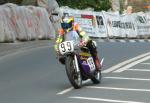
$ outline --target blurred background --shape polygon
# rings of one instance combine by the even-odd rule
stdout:
[[[79,20],[80,24],[85,30],[87,33],[89,32],[89,36],[100,37],[127,37],[138,38],[136,37],[145,38],[150,38],[150,4],[150,0],[0,0],[0,13],[1,11],[0,20],[0,33],[1,31],[0,38],[0,42],[15,42],[15,40],[26,41],[30,40],[45,39],[54,39],[56,38],[58,33],[58,29],[61,27],[60,22],[63,13],[66,12],[71,14],[76,12],[77,13],[73,15],[77,17],[76,20],[77,21]],[[96,16],[97,17],[93,16],[90,20],[82,17],[83,14],[93,15],[94,12]],[[83,25],[82,25],[80,21],[84,20]],[[90,26],[88,22],[92,23],[91,24]],[[85,24],[85,20],[87,24],[86,26]],[[80,14],[81,18],[78,17]],[[53,14],[57,14],[58,15],[53,15]]]
[[[121,13],[126,12],[126,11],[129,7],[131,9],[132,7],[132,12],[136,12],[143,11],[143,12],[150,11],[150,0],[55,0],[58,2],[59,6],[68,6],[72,8],[84,9],[87,8],[92,8],[96,11],[100,11],[102,10],[109,11],[107,10],[112,11],[120,11]],[[0,0],[0,4],[9,3],[14,3],[20,5],[38,5],[37,2],[40,1],[45,2],[45,3],[49,1],[54,1],[52,0]]]

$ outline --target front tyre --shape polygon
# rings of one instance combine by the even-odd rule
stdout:
[[[91,79],[94,84],[99,84],[101,81],[101,76],[102,78],[101,71],[100,69],[99,71],[95,71],[94,75]]]
[[[66,66],[66,72],[70,82],[73,86],[76,90],[77,89],[81,88],[82,82],[82,80],[80,70],[78,73],[77,71],[74,57],[72,56],[67,56],[66,59],[66,64],[65,62]]]

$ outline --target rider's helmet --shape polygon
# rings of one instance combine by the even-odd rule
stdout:
[[[74,18],[73,16],[65,15],[62,17],[61,24],[61,26],[64,30],[68,32],[72,30],[73,30],[73,26]]]

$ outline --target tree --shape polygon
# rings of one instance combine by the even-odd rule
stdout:
[[[0,4],[11,3],[17,4],[21,4],[22,2],[22,0],[0,0]]]
[[[81,9],[89,8],[90,6],[90,8],[94,8],[95,11],[107,10],[111,8],[111,4],[110,4],[109,0],[56,0],[60,6],[68,6],[72,8],[76,8]]]

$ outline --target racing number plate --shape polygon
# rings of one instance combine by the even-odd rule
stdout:
[[[87,60],[87,62],[89,66],[91,71],[94,71],[95,69],[95,65],[94,61],[92,57],[89,57]]]
[[[73,52],[74,50],[73,42],[71,41],[66,41],[59,44],[59,51],[62,55],[69,52]]]

